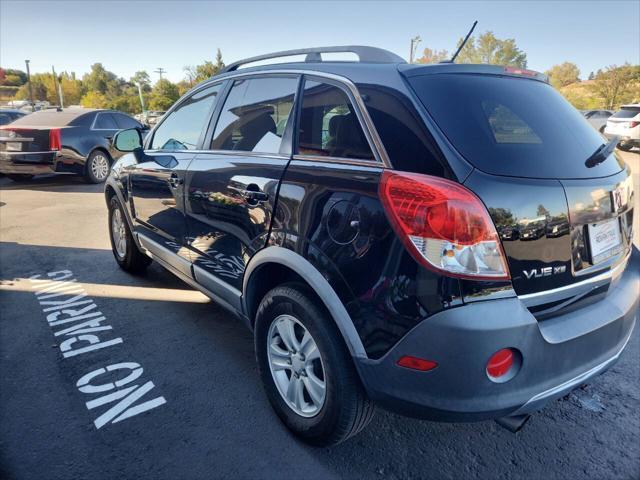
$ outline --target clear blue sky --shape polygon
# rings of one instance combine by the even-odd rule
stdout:
[[[73,71],[82,76],[94,62],[102,62],[106,68],[127,79],[137,70],[146,70],[150,73],[158,67],[167,69],[167,77],[176,82],[184,77],[183,66],[214,58],[216,48],[221,48],[226,63],[265,52],[302,47],[345,44],[365,44],[387,48],[407,58],[411,36],[420,35],[423,40],[419,48],[452,49],[474,20],[479,20],[477,34],[491,29],[498,38],[514,38],[520,48],[527,53],[529,68],[541,71],[567,60],[577,63],[584,78],[591,72],[611,64],[640,63],[640,0],[618,1],[545,1],[531,2],[509,1],[481,2],[458,1],[440,2],[303,2],[254,2],[160,1],[122,2],[92,1],[40,2],[0,0],[0,67],[24,69],[24,58],[30,58],[32,72],[49,72],[53,63],[58,71]]]

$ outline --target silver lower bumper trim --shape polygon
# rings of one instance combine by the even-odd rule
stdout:
[[[627,345],[635,328],[635,319],[634,324],[630,330],[622,346],[615,355],[585,372],[561,384],[544,391],[532,397],[521,407],[509,416],[530,413],[540,409],[550,400],[560,397],[569,392],[589,379],[607,370],[613,364],[617,361]]]

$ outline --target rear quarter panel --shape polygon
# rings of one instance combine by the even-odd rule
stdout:
[[[429,315],[450,307],[460,304],[460,286],[457,280],[443,277],[420,267],[407,252],[391,227],[378,197],[378,186],[382,168],[345,165],[335,163],[292,160],[282,180],[269,243],[290,249],[304,257],[326,278],[345,306],[354,323],[369,358],[379,358],[408,331]]]

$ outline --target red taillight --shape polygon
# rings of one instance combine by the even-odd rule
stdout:
[[[51,129],[49,132],[49,149],[52,151],[57,151],[61,149],[61,138],[60,129]]]
[[[520,68],[516,67],[510,67],[508,66],[504,68],[505,72],[517,75],[520,75],[532,77],[536,77],[538,74],[538,72],[530,70]]]
[[[487,364],[486,370],[488,375],[493,378],[498,378],[508,374],[514,363],[514,352],[509,348],[500,350],[492,355]]]
[[[629,121],[631,122],[627,122],[627,128],[634,128],[640,124],[640,122],[636,121]]]
[[[380,186],[380,196],[388,216],[407,248],[418,261],[425,266],[455,276],[477,279],[510,279],[501,245],[493,223],[481,201],[471,192],[460,184],[440,178],[425,175],[387,170],[383,174]]]
[[[407,368],[422,371],[428,371],[433,369],[437,367],[438,363],[433,361],[427,360],[412,356],[402,356],[397,362],[397,365]]]

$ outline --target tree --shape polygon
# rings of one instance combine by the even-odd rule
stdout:
[[[20,86],[24,85],[27,81],[27,76],[25,72],[19,70],[11,69],[4,69],[0,68],[0,86]]]
[[[116,75],[106,70],[101,63],[96,63],[91,66],[91,71],[83,76],[82,80],[85,88],[89,91],[94,92],[98,92],[102,94],[105,94],[110,85],[117,79]]]
[[[225,65],[223,61],[221,52],[220,48],[217,48],[216,57],[215,59],[216,63],[215,62],[216,73],[217,73],[225,67]]]
[[[216,54],[215,63],[206,60],[203,64],[192,66],[194,65],[182,67],[186,74],[186,78],[190,85],[193,85],[212,77],[225,67],[219,47]]]
[[[81,100],[81,104],[83,107],[94,108],[108,108],[109,104],[107,97],[102,93],[98,91],[89,91],[83,96]]]
[[[459,63],[491,64],[510,66],[520,68],[527,68],[527,62],[526,54],[517,47],[514,39],[507,39],[503,40],[496,38],[490,30],[479,36],[476,42],[476,37],[470,37],[468,41],[459,54],[456,60]],[[459,39],[458,45],[461,45],[463,39]]]
[[[593,80],[595,79],[595,75],[593,71],[591,71],[588,77],[588,80]]]
[[[83,93],[82,81],[76,79],[74,73],[71,74],[64,72],[59,75],[59,82],[62,88],[65,106],[80,104]]]
[[[179,98],[179,94],[177,86],[168,80],[166,79],[161,79],[155,85],[151,93],[149,104],[149,108],[153,110],[165,111],[170,108],[173,103]]]
[[[592,87],[593,92],[603,100],[604,108],[611,109],[617,108],[621,104],[637,99],[640,93],[640,66],[633,66],[627,64],[620,66],[612,65],[596,74]]]
[[[451,58],[451,56],[447,50],[442,50],[438,51],[428,48],[424,48],[422,57],[415,60],[415,63],[422,64],[426,64],[437,63]]]
[[[556,88],[560,88],[580,81],[579,77],[580,71],[575,63],[565,62],[561,64],[555,65],[545,72],[548,76],[551,84]]]
[[[130,83],[135,84],[133,85],[140,84],[142,89],[145,93],[151,91],[151,82],[149,74],[143,70],[141,71],[137,71],[130,79]]]

